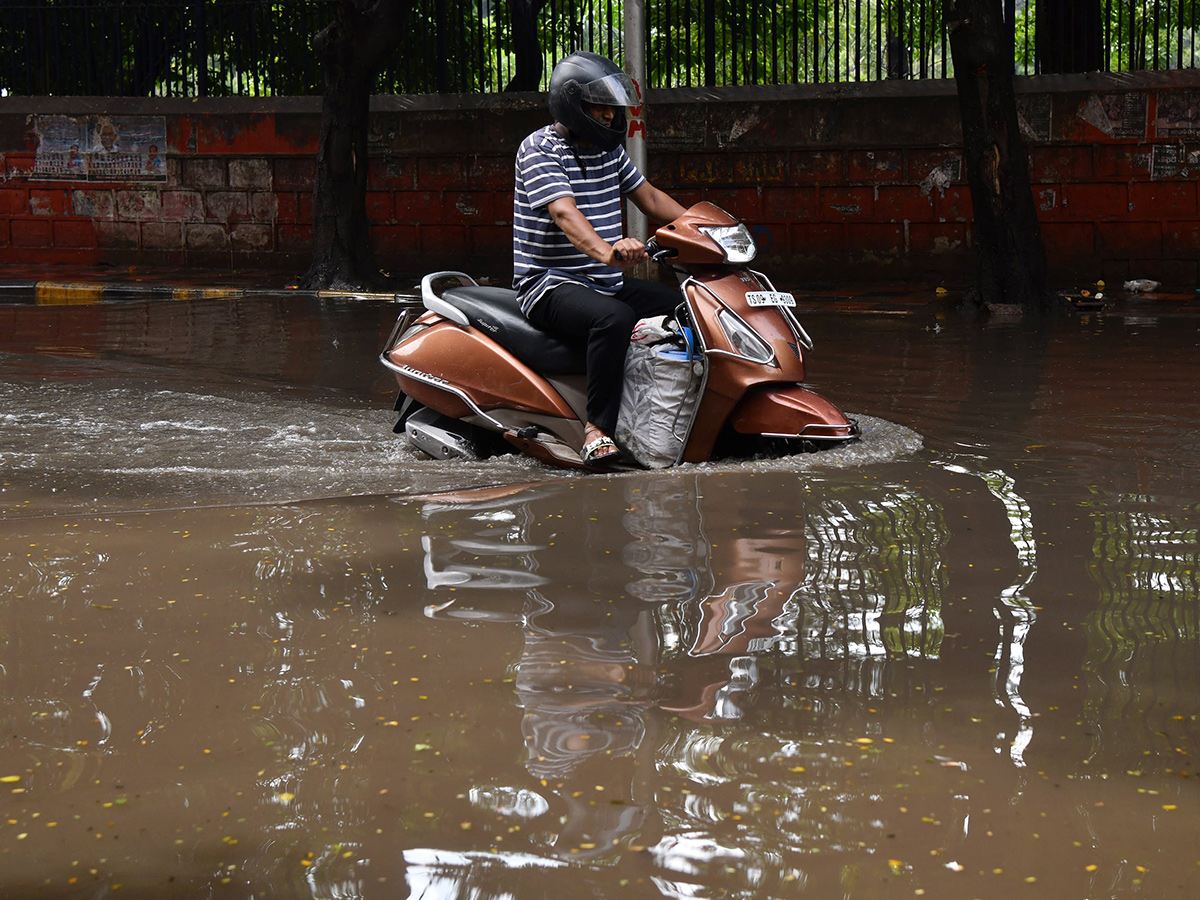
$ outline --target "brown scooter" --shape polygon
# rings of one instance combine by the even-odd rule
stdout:
[[[687,420],[675,423],[680,438],[675,463],[760,454],[782,454],[820,449],[858,438],[859,428],[833,404],[804,388],[804,354],[813,344],[793,312],[794,296],[777,290],[765,275],[747,268],[757,249],[747,228],[715,205],[703,201],[657,231],[646,247],[653,260],[671,265],[680,276],[681,303],[676,313],[682,353],[689,357],[696,395]],[[522,315],[513,290],[479,285],[462,272],[438,272],[422,280],[423,313],[413,321],[410,310],[400,315],[379,360],[394,373],[399,387],[397,433],[403,430],[416,447],[437,458],[481,458],[513,448],[557,466],[585,467],[580,455],[586,417],[585,347],[539,330]]]

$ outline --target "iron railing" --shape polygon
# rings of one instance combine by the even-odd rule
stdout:
[[[138,96],[302,95],[320,93],[323,75],[310,40],[334,16],[334,0],[6,0],[0,13],[0,94]],[[649,87],[677,87],[874,81],[892,78],[945,78],[954,73],[939,0],[644,0]],[[491,92],[542,87],[555,60],[576,49],[590,49],[619,60],[623,57],[622,0],[413,0],[405,37],[377,82],[378,93]],[[1197,0],[1036,0],[1007,0],[1017,74],[1093,70],[1121,71],[1196,67]]]

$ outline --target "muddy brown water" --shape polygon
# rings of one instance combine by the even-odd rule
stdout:
[[[455,464],[425,460],[390,433],[390,379],[374,359],[396,312],[388,304],[263,297],[229,301],[0,308],[0,898],[530,898],[553,897],[1075,898],[1200,896],[1200,398],[1197,388],[1200,309],[1189,299],[1143,299],[1033,327],[973,322],[935,304],[807,304],[812,385],[861,417],[867,434],[859,447],[798,459],[689,466],[668,472],[581,476],[514,459]]]

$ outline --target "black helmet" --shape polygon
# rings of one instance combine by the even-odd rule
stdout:
[[[580,51],[563,58],[555,65],[549,84],[549,108],[554,119],[568,129],[573,139],[586,141],[606,151],[616,148],[625,138],[626,122],[625,107],[639,104],[633,81],[609,59],[590,52]],[[583,103],[614,106],[618,108],[611,125],[607,126],[593,118],[584,108]]]

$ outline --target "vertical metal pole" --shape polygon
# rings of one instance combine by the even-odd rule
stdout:
[[[626,150],[635,166],[645,175],[647,167],[647,150],[645,136],[646,36],[644,0],[625,0],[623,6],[624,20],[623,24],[625,52],[624,57],[624,69],[633,81],[640,94],[641,105],[631,108],[628,112],[628,123]],[[631,202],[627,202],[627,235],[643,241],[647,240],[647,222],[644,214]]]
[[[205,10],[206,5],[203,1],[193,4],[194,14],[196,83],[195,88],[199,97],[207,97],[210,92],[208,65],[208,47],[207,24]]]
[[[435,7],[437,67],[437,92],[446,92],[449,86],[448,53],[447,33],[450,29],[445,0],[436,0]]]
[[[704,36],[704,86],[713,87],[716,83],[716,27],[715,0],[704,0],[703,20]]]

